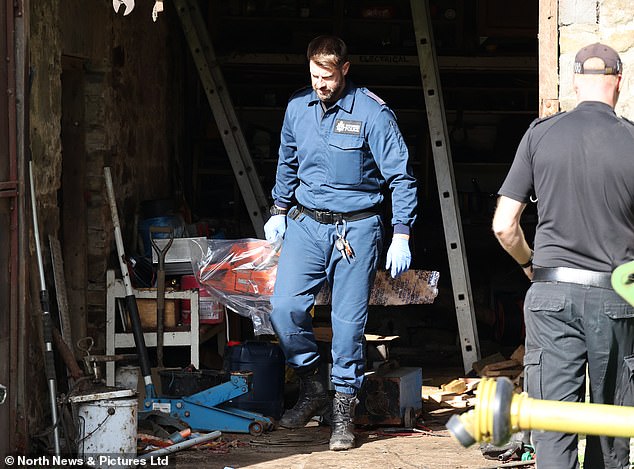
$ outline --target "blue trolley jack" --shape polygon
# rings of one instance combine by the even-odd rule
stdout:
[[[113,186],[109,167],[104,167],[104,174],[108,198],[111,211],[118,257],[126,292],[125,303],[131,324],[145,389],[144,411],[139,413],[139,419],[143,418],[152,411],[164,412],[189,424],[192,429],[202,431],[224,430],[228,432],[260,434],[274,425],[270,419],[262,415],[229,407],[224,404],[233,398],[248,393],[252,388],[252,372],[239,372],[231,373],[231,380],[188,396],[176,398],[162,398],[157,396],[152,380],[150,364],[135,296],[127,266]]]
[[[191,395],[178,398],[155,397],[155,392],[153,384],[145,385],[146,395],[144,402],[144,411],[139,413],[139,419],[144,418],[144,414],[153,411],[160,411],[186,423],[194,430],[207,431],[217,430],[238,433],[249,433],[253,435],[258,435],[274,426],[272,420],[261,414],[230,407],[226,403],[230,400],[241,395],[246,394],[252,389],[252,372],[240,372],[231,372],[230,380]]]

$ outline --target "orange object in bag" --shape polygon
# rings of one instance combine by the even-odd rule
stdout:
[[[279,250],[269,242],[264,240],[254,240],[251,239],[231,244],[227,254],[218,262],[204,266],[199,272],[201,285],[217,290],[227,295],[238,294],[243,295],[266,296],[272,295],[275,281],[279,254]]]

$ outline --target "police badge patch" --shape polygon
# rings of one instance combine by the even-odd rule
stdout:
[[[360,135],[361,133],[362,121],[354,121],[339,119],[338,118],[335,122],[334,132],[336,133],[354,135]]]

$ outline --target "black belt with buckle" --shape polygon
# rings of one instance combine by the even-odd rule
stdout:
[[[300,212],[304,213],[316,221],[323,224],[333,224],[343,222],[344,220],[348,222],[356,221],[371,217],[380,213],[378,209],[368,209],[344,213],[320,210],[312,210],[298,204],[297,207]]]
[[[612,289],[611,278],[611,273],[607,272],[601,272],[565,267],[547,268],[539,267],[534,267],[532,282],[558,282],[578,284],[583,285],[607,289]]]

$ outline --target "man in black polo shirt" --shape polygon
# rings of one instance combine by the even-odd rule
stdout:
[[[630,380],[634,366],[634,309],[611,289],[610,272],[618,266],[634,259],[634,124],[616,115],[614,110],[622,83],[622,64],[617,52],[599,43],[582,48],[575,57],[573,82],[578,104],[573,110],[533,121],[520,143],[511,168],[501,188],[493,223],[493,230],[502,247],[519,263],[532,284],[525,297],[524,314],[526,330],[525,389],[532,398],[576,402],[584,400],[587,365],[592,402],[633,405],[629,398],[617,397],[620,380]],[[578,435],[549,432],[533,432],[538,469],[573,469],[578,467]],[[584,464],[586,468],[629,468],[629,440],[587,436]],[[538,219],[533,250],[529,247],[520,224],[521,213],[531,200],[537,201]]]

